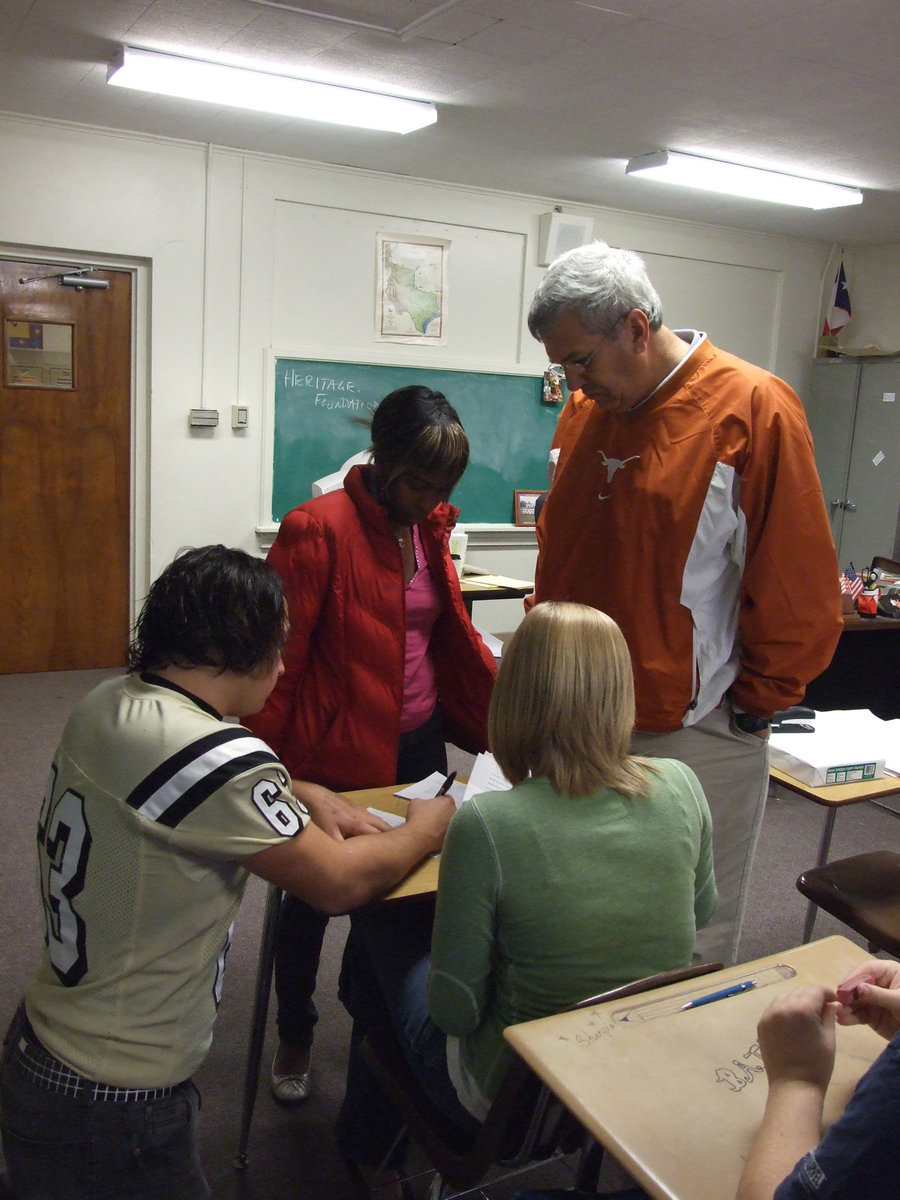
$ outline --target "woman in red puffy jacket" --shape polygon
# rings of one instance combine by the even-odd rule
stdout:
[[[335,818],[335,836],[342,832],[340,791],[412,782],[446,766],[446,740],[474,753],[487,748],[486,719],[496,666],[466,612],[447,541],[459,513],[447,500],[466,468],[470,445],[456,412],[442,394],[417,385],[396,390],[383,399],[372,417],[370,463],[351,468],[341,489],[310,500],[286,515],[267,559],[282,577],[289,606],[290,632],[284,653],[285,670],[262,712],[245,723],[274,749],[295,780],[311,781],[321,803],[323,787]],[[309,1058],[317,1014],[312,998],[327,918],[289,896],[282,906],[276,955],[279,1046],[272,1068],[272,1092],[282,1103],[298,1103],[310,1094]]]

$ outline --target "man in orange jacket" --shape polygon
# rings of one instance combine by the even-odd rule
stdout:
[[[537,529],[539,552],[533,603],[558,598],[589,604],[608,612],[625,632],[634,662],[637,698],[634,752],[682,759],[697,772],[712,808],[719,910],[698,940],[697,954],[727,962],[735,961],[750,868],[764,809],[768,777],[767,737],[771,715],[801,700],[807,683],[828,665],[842,629],[837,564],[803,406],[790,387],[771,373],[715,348],[703,332],[663,326],[660,301],[637,254],[598,242],[566,253],[551,265],[531,304],[529,329],[564,370],[570,390],[594,403],[562,438],[554,480]]]

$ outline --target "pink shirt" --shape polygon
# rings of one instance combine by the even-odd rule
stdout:
[[[427,565],[421,543],[418,527],[413,526],[413,545],[416,561],[416,570],[406,587],[406,622],[404,682],[400,729],[403,734],[420,727],[432,714],[438,699],[434,668],[428,652],[430,638],[433,626],[442,609],[440,595]]]

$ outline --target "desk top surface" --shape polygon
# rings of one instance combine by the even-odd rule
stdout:
[[[384,900],[397,900],[436,892],[438,879],[439,857],[428,857],[420,863],[394,888],[383,897]],[[364,808],[374,807],[383,811],[405,816],[408,804],[405,799],[398,797],[395,793],[406,785],[394,785],[386,787],[367,789],[342,793],[347,799]]]
[[[878,779],[856,783],[815,786],[801,781],[779,769],[770,765],[769,771],[770,779],[782,786],[799,794],[825,807],[837,807],[858,803],[865,800],[900,794],[900,777],[885,775]]]
[[[689,981],[590,1008],[508,1027],[505,1037],[545,1083],[657,1200],[720,1200],[734,1196],[745,1158],[762,1116],[767,1088],[756,1039],[756,1021],[775,995],[814,980],[834,986],[856,964],[870,955],[844,937],[835,936]],[[824,1109],[829,1124],[843,1111],[856,1083],[887,1043],[866,1027],[838,1028],[838,1054]],[[759,985],[745,993],[683,1013],[681,1003],[759,974]]]
[[[464,574],[460,580],[461,591],[466,599],[492,599],[523,598],[534,591],[534,581],[521,580],[480,571]]]
[[[883,630],[881,631],[894,630],[900,633],[900,619],[879,616],[871,617],[864,617],[855,611],[851,613],[843,613],[844,632]]]

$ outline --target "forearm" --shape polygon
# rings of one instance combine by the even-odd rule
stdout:
[[[422,827],[410,822],[401,827],[382,833],[361,835],[344,840],[335,840],[311,823],[295,838],[257,853],[244,862],[254,874],[303,899],[318,910],[332,915],[345,912],[378,898],[396,884],[426,855],[440,848],[441,838],[428,826]]]
[[[820,1142],[824,1096],[824,1089],[810,1082],[777,1082],[770,1085],[763,1121],[744,1166],[737,1193],[737,1200],[771,1200],[778,1184],[789,1175],[798,1161]]]
[[[345,860],[338,876],[323,882],[322,900],[315,905],[330,913],[346,912],[379,898],[402,880],[423,858],[441,848],[432,839],[424,837],[408,824],[385,833],[363,835],[347,840],[340,844]]]

